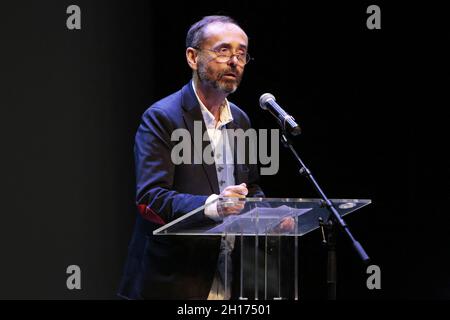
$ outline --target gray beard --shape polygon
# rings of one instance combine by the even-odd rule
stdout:
[[[226,94],[230,94],[235,92],[237,90],[238,84],[230,84],[228,85],[224,84],[217,80],[213,80],[209,78],[207,72],[202,70],[199,68],[196,73],[197,73],[198,80],[203,83],[206,83],[213,88],[217,90],[219,90]]]

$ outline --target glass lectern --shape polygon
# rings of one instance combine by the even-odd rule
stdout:
[[[329,221],[329,212],[321,199],[287,198],[219,198],[192,211],[154,231],[154,235],[222,236],[233,239],[239,251],[239,299],[299,299],[298,285],[299,281],[299,245],[298,238],[320,227],[320,221]],[[330,199],[340,215],[344,216],[371,203],[371,200],[349,199]],[[226,217],[220,221],[214,222],[204,216],[204,211],[207,206],[218,206],[228,206],[239,207],[240,213]],[[232,267],[225,262],[225,278],[230,273],[226,270]],[[226,285],[225,290],[231,290],[230,286]],[[225,279],[225,284],[230,283]]]

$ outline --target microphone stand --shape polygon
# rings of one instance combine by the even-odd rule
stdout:
[[[327,275],[328,297],[331,301],[336,299],[336,260],[335,237],[335,225],[337,225],[347,236],[361,259],[364,263],[368,263],[370,259],[361,245],[353,236],[346,223],[342,218],[332,203],[325,194],[313,176],[310,170],[306,166],[294,148],[290,139],[286,131],[285,122],[280,122],[282,130],[281,139],[282,143],[286,148],[290,149],[296,160],[300,168],[299,171],[300,175],[307,177],[322,200],[322,206],[326,208],[330,213],[327,223],[325,225],[321,220],[319,223],[323,233],[323,226],[327,231],[327,240],[323,239],[323,243],[327,245],[328,256],[327,259]]]

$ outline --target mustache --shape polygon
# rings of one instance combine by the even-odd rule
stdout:
[[[233,74],[238,78],[240,78],[242,74],[243,73],[240,73],[237,69],[231,68],[227,70],[219,73],[219,77],[222,78],[224,75],[232,73]]]

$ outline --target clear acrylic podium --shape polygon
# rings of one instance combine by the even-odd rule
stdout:
[[[298,238],[320,227],[320,221],[328,221],[330,213],[320,199],[289,198],[219,198],[192,211],[154,231],[155,235],[219,236],[226,237],[234,242],[236,249],[240,250],[239,256],[239,299],[299,299],[299,243]],[[221,221],[214,222],[210,219],[205,217],[204,211],[207,206],[216,206],[220,201],[222,206],[241,207],[239,214],[227,216]],[[346,199],[330,199],[342,217],[371,203],[371,200]],[[231,266],[225,258],[224,274],[225,292],[229,293],[231,289],[228,279]]]

